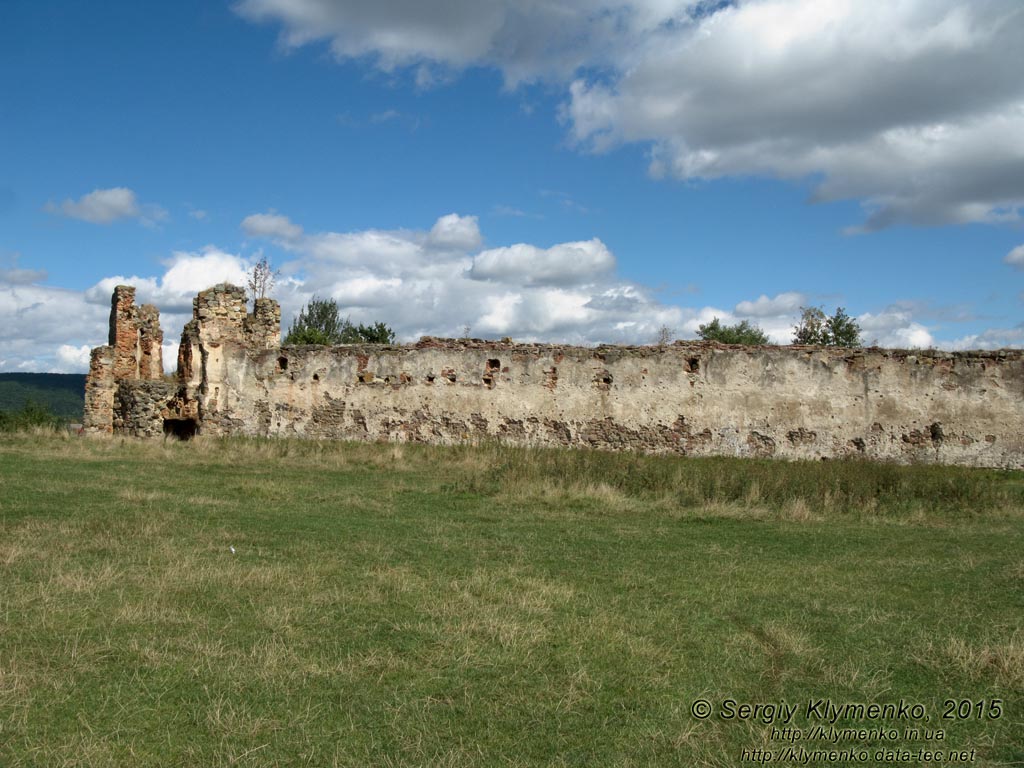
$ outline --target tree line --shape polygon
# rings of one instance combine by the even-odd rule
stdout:
[[[396,339],[394,331],[385,323],[379,321],[371,325],[353,324],[348,317],[342,318],[336,300],[332,298],[322,299],[315,296],[302,308],[282,342],[287,345],[326,345],[372,343],[381,344],[394,344]],[[843,307],[838,307],[830,317],[821,306],[801,307],[801,316],[793,331],[792,344],[832,346],[851,348],[862,346],[861,329],[856,320],[847,314]],[[768,336],[760,327],[745,320],[733,325],[723,324],[717,316],[710,322],[699,326],[698,335],[701,340],[731,344],[760,345],[769,344]],[[250,272],[248,286],[253,299],[265,297],[274,286],[278,272],[273,270],[264,257]],[[658,345],[665,345],[670,339],[673,331],[663,326],[658,335]]]
[[[862,346],[861,329],[856,320],[848,315],[843,307],[838,307],[832,316],[827,316],[821,307],[802,307],[800,320],[793,330],[792,344],[803,345],[819,345],[852,348]],[[716,316],[712,321],[698,327],[698,335],[703,340],[732,344],[763,345],[769,343],[769,339],[762,329],[746,320],[730,326],[722,323]]]

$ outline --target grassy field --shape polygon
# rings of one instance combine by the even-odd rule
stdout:
[[[810,764],[880,764],[908,751],[902,765],[1024,765],[1024,474],[982,470],[627,456],[594,452],[200,439],[184,444],[35,435],[0,435],[0,766],[740,766],[772,756],[771,765],[796,764],[803,748]],[[807,704],[823,700],[835,704],[920,704],[925,715],[874,718],[849,709],[833,725],[875,731],[828,742],[832,716]],[[797,706],[788,723],[770,711],[728,719],[729,702]],[[831,760],[813,750],[854,750],[854,760]],[[709,719],[693,715],[701,699],[713,706]],[[949,720],[947,700],[968,703]],[[925,761],[921,749],[943,751],[942,759]],[[801,741],[787,741],[783,728],[799,729]]]

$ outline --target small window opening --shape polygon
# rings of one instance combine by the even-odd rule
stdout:
[[[198,423],[193,419],[165,419],[163,423],[163,429],[165,437],[173,437],[180,440],[188,440],[195,436],[198,432]]]
[[[288,370],[288,359],[284,356],[280,356],[277,360],[277,366],[278,372],[284,372]]]
[[[315,381],[319,381],[320,379],[318,374],[314,373],[312,378],[314,382]]]
[[[499,359],[488,359],[486,365],[485,373],[483,375],[483,384],[489,389],[493,389],[496,382],[497,373],[500,371],[501,365]]]
[[[700,368],[700,361],[698,357],[688,358],[687,364],[688,372],[694,373],[699,372]]]

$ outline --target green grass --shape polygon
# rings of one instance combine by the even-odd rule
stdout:
[[[795,463],[629,456],[595,452],[201,439],[188,443],[91,440],[40,434],[0,435],[0,766],[437,766],[616,765],[737,766],[742,748],[782,749],[763,722],[698,721],[689,710],[695,700],[799,704],[795,727],[816,725],[802,713],[807,701],[923,703],[931,719],[926,723],[839,720],[837,727],[942,727],[946,739],[798,743],[805,748],[975,749],[974,767],[1024,762],[1024,477],[1021,473],[839,462]],[[939,720],[946,698],[1004,702],[1000,719]]]

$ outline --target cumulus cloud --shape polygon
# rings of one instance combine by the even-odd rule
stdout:
[[[869,215],[858,231],[875,230],[898,223],[931,224],[1017,219],[1024,199],[1021,152],[1024,133],[1024,85],[1012,73],[1024,66],[1024,18],[1012,0],[965,4],[951,0],[916,0],[883,4],[836,0],[765,0],[726,7],[679,33],[648,38],[634,64],[610,82],[578,79],[572,83],[566,111],[575,140],[598,150],[631,140],[653,144],[652,171],[690,180],[749,174],[786,178],[820,177],[816,200],[862,199]]]
[[[753,301],[742,301],[736,305],[736,314],[750,318],[771,317],[782,315],[796,316],[799,309],[807,303],[807,298],[799,292],[785,292],[770,298],[763,294],[757,299]]]
[[[451,213],[439,218],[428,230],[376,230],[306,233],[289,221],[288,237],[281,237],[281,226],[265,227],[266,237],[284,247],[295,259],[285,267],[296,279],[277,293],[283,304],[284,325],[312,295],[335,298],[355,322],[387,321],[405,340],[423,335],[460,335],[464,324],[480,335],[577,342],[618,341],[644,342],[654,338],[661,324],[682,325],[684,311],[656,302],[645,288],[616,278],[614,256],[600,240],[562,243],[546,248],[524,244],[479,251],[483,240],[476,217]],[[248,234],[254,231],[249,216],[242,224]]]
[[[76,346],[61,344],[57,349],[55,357],[56,361],[53,372],[73,373],[87,371],[89,366],[91,347],[87,344]]]
[[[931,332],[923,325],[915,320],[910,312],[893,309],[889,309],[876,313],[864,313],[856,318],[862,329],[862,339],[866,345],[876,345],[881,347],[910,349],[936,347],[936,342]]]
[[[140,204],[133,190],[123,187],[117,187],[106,189],[96,189],[76,200],[66,199],[58,205],[50,201],[44,208],[51,213],[98,224],[109,224],[119,219],[138,219],[147,225],[166,219],[167,213],[162,207],[152,204]]]
[[[87,303],[82,292],[42,285],[33,281],[10,281],[0,278],[0,368],[11,370],[78,372],[87,370],[88,358],[82,359],[81,349],[106,342],[109,307],[101,307]]]
[[[431,228],[428,239],[429,245],[441,248],[449,248],[464,251],[470,251],[479,247],[483,241],[478,225],[477,216],[463,216],[453,213],[439,218]]]
[[[1011,328],[1000,328],[988,329],[976,334],[969,334],[942,345],[944,349],[959,350],[1017,348],[1024,347],[1024,323]]]
[[[44,270],[21,269],[14,267],[8,269],[0,269],[0,284],[17,285],[26,285],[41,282],[47,279],[48,273]]]
[[[698,0],[645,0],[641,3],[604,0],[550,0],[543,2],[512,0],[446,0],[428,3],[407,0],[367,3],[356,0],[243,0],[235,6],[240,15],[255,21],[279,21],[285,25],[280,44],[289,49],[317,40],[328,40],[333,54],[340,59],[370,57],[385,71],[410,66],[418,87],[430,87],[448,79],[448,73],[479,64],[500,67],[509,86],[530,80],[566,78],[585,64],[609,61],[612,50],[626,51],[632,38],[699,4]]]
[[[483,251],[475,257],[469,274],[473,279],[517,283],[523,285],[558,285],[578,283],[585,280],[593,280],[614,271],[615,259],[602,241],[595,238],[588,241],[563,243],[544,250],[525,243]]]
[[[384,71],[406,66],[429,82],[435,69],[456,71],[473,65],[500,69],[508,86],[542,78],[567,88],[562,116],[576,144],[599,152],[630,141],[650,146],[651,172],[694,181],[749,175],[816,181],[815,200],[860,199],[867,217],[849,232],[866,232],[898,224],[928,225],[1018,220],[1024,201],[1024,54],[1024,17],[1017,0],[906,0],[881,4],[852,0],[558,0],[524,3],[514,0],[455,0],[426,4],[399,0],[369,4],[356,0],[242,0],[235,8],[249,20],[281,22],[286,48],[326,39],[338,58],[370,57]]]
[[[427,229],[375,230],[309,233],[283,216],[260,228],[244,227],[249,233],[261,231],[288,255],[281,267],[287,275],[273,292],[281,303],[284,328],[313,296],[334,298],[355,323],[387,322],[405,342],[423,335],[459,336],[467,323],[473,334],[493,338],[510,336],[518,340],[576,343],[654,343],[662,326],[673,329],[677,338],[696,338],[698,327],[717,317],[726,325],[748,320],[763,328],[773,343],[789,344],[802,305],[810,303],[804,294],[793,291],[739,301],[733,308],[677,306],[661,302],[650,288],[618,277],[613,253],[598,239],[541,246],[523,243],[479,251],[483,238],[475,217],[448,213]],[[41,285],[42,270],[16,269],[0,270],[0,368],[7,370],[86,371],[90,349],[106,342],[110,296],[115,284],[135,284],[138,303],[155,303],[161,311],[166,370],[173,370],[181,328],[190,317],[193,295],[221,281],[243,284],[253,259],[209,245],[198,252],[174,252],[155,275],[109,276],[82,292]],[[936,328],[924,324],[926,318],[947,323],[975,322],[975,317],[915,302],[904,302],[858,316],[866,342],[892,347],[991,348],[1024,344],[1024,327],[983,330],[946,341],[936,337]]]
[[[199,252],[175,252],[164,263],[166,270],[160,278],[117,275],[104,278],[85,291],[84,297],[91,303],[108,305],[115,285],[124,284],[136,286],[136,303],[154,303],[164,311],[181,313],[191,311],[193,297],[201,290],[222,282],[245,286],[248,272],[251,266],[247,260],[238,255],[228,253],[213,246],[207,246]]]
[[[254,214],[247,217],[243,220],[241,225],[244,232],[251,237],[263,237],[272,238],[286,242],[298,240],[303,234],[302,228],[291,222],[287,217],[270,212],[263,214]]]
[[[1011,250],[1004,259],[1004,262],[1018,269],[1024,270],[1024,245],[1020,245]]]

